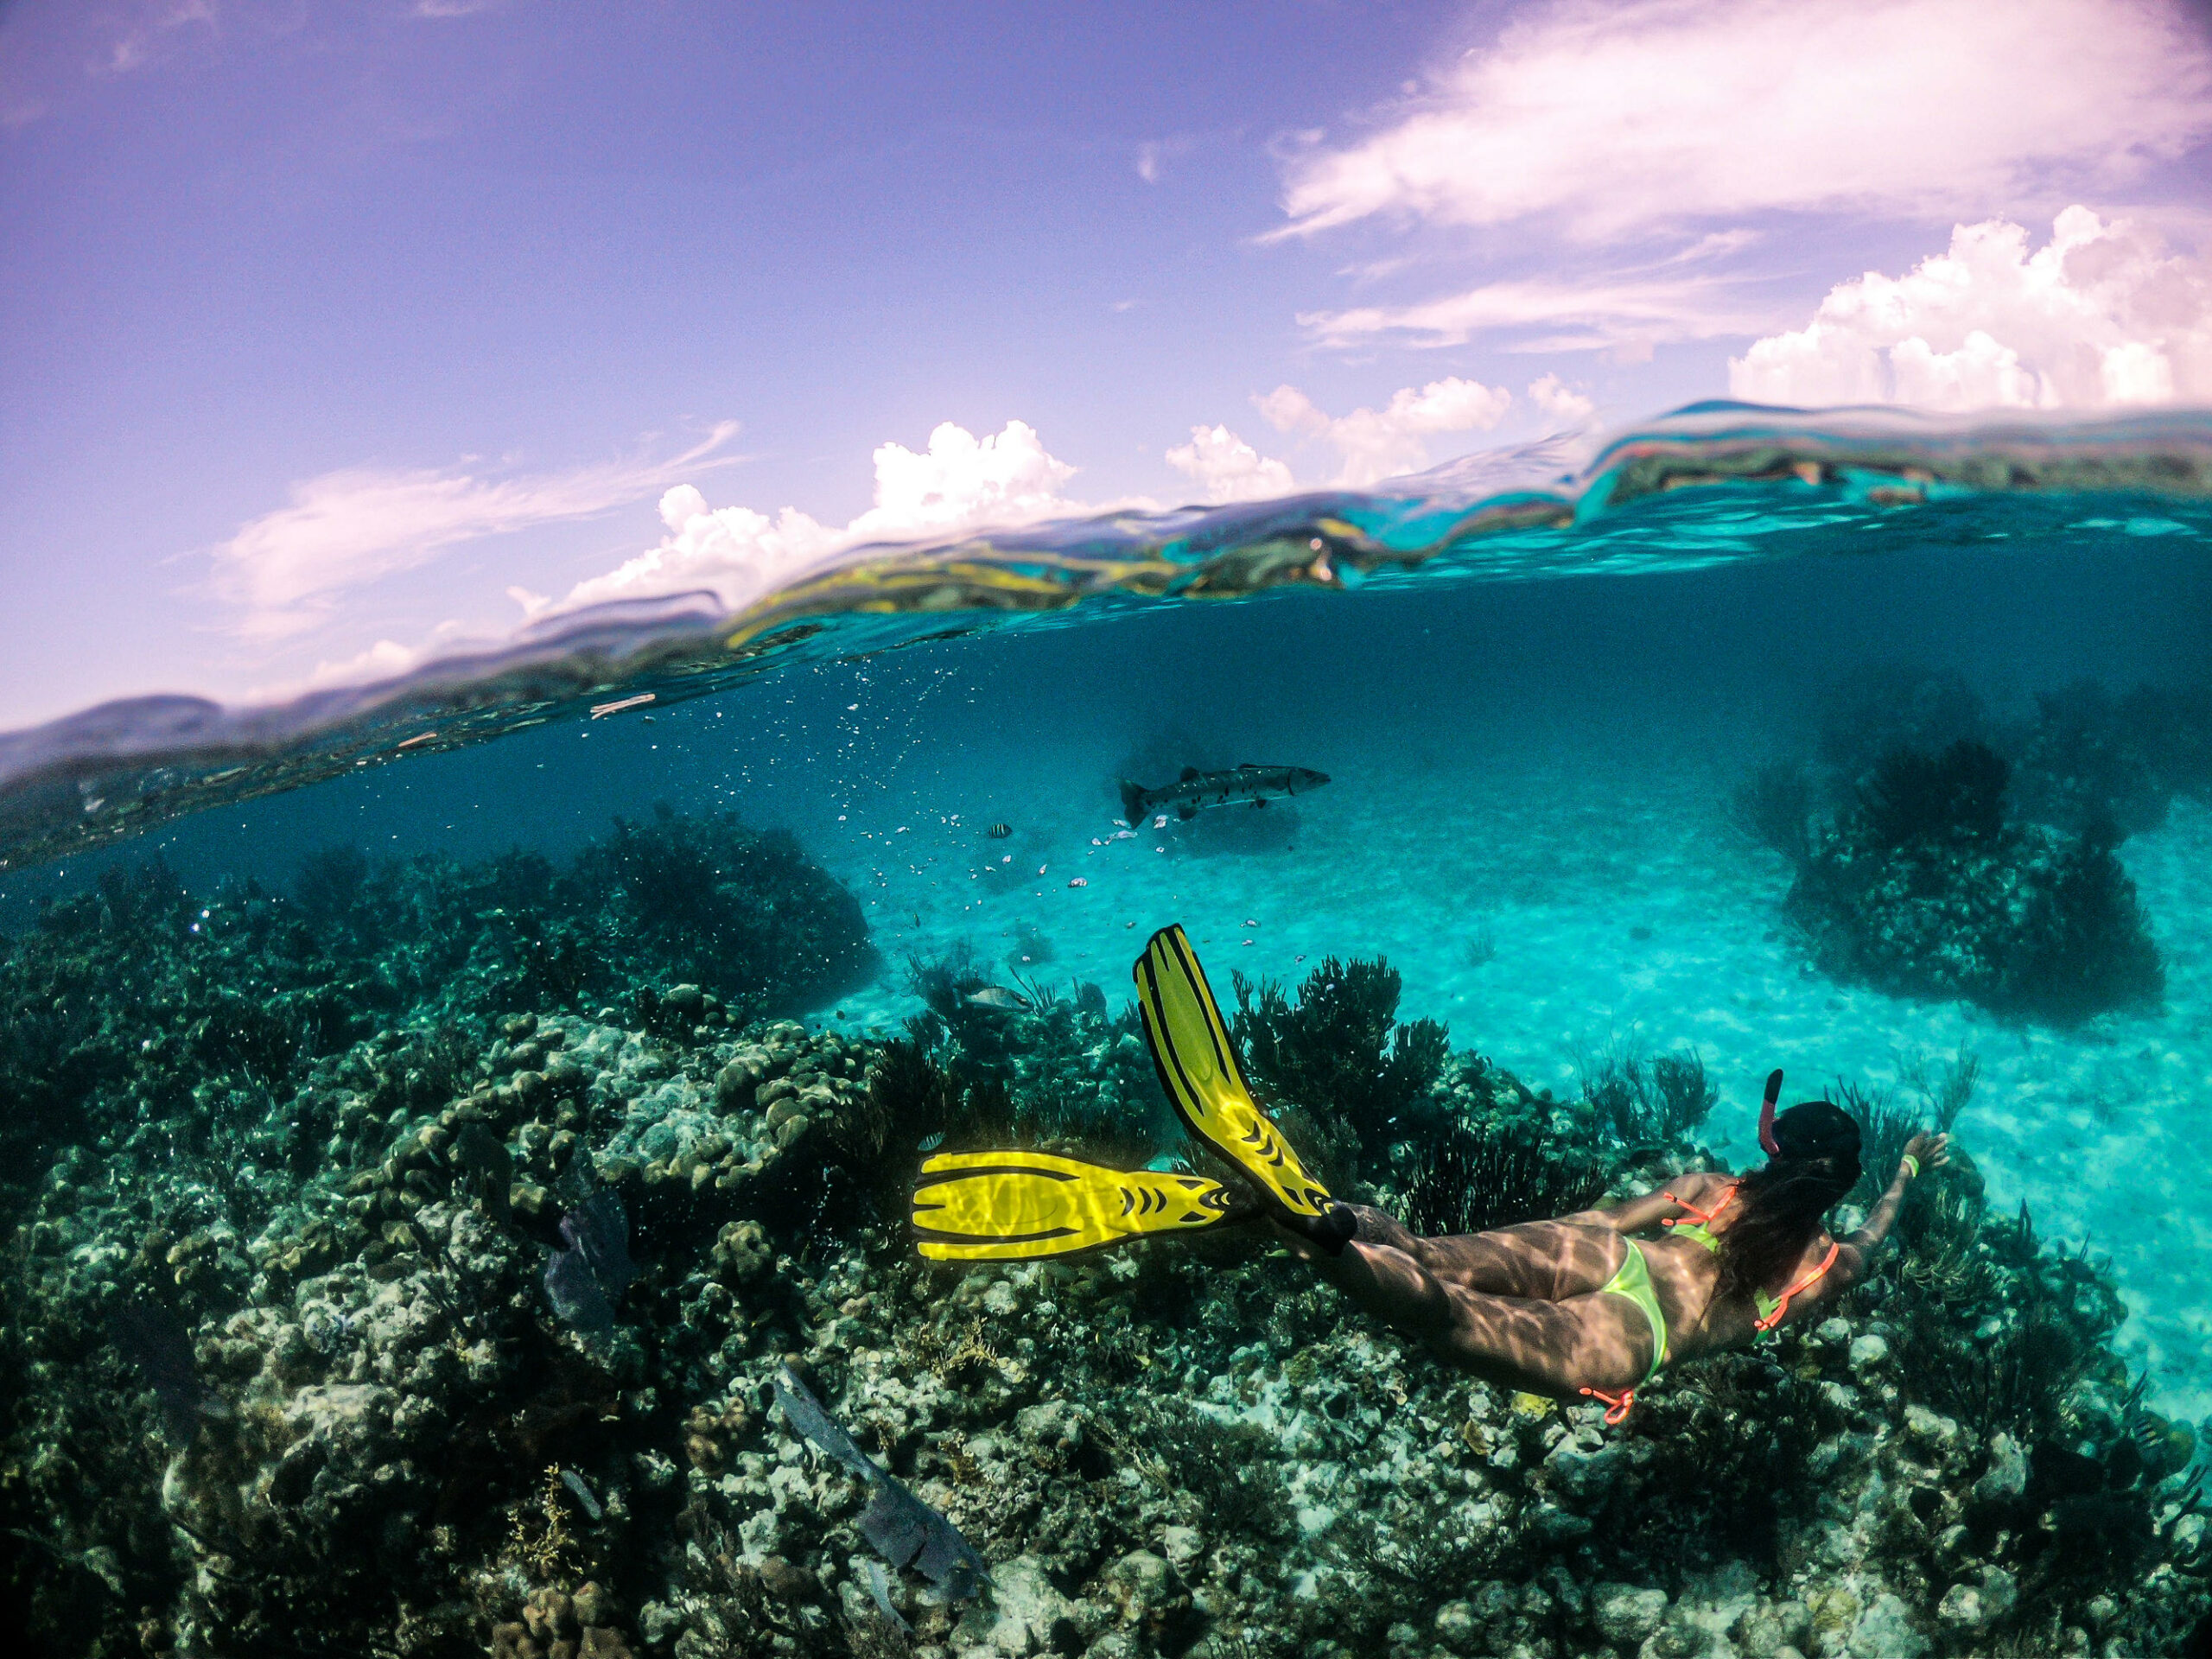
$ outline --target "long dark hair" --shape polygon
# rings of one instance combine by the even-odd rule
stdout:
[[[1717,1296],[1749,1295],[1770,1285],[1801,1257],[1828,1213],[1856,1185],[1860,1176],[1860,1130],[1853,1117],[1829,1102],[1802,1102],[1776,1116],[1772,1126],[1777,1151],[1765,1166],[1744,1178],[1735,1198],[1739,1211],[1722,1233]]]

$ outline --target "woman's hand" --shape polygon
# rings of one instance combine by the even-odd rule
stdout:
[[[1914,1159],[1923,1171],[1942,1167],[1948,1161],[1948,1134],[1922,1134],[1913,1136],[1904,1149],[1904,1156]]]

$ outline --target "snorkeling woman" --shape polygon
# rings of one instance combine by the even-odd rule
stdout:
[[[1187,1128],[1244,1176],[1249,1196],[1197,1174],[1110,1169],[1050,1154],[1007,1151],[941,1154],[925,1162],[914,1198],[914,1224],[923,1255],[939,1260],[982,1260],[1062,1255],[1128,1240],[1259,1219],[1368,1312],[1443,1358],[1496,1384],[1556,1397],[1599,1399],[1611,1424],[1627,1416],[1637,1389],[1669,1363],[1745,1344],[1833,1303],[1887,1235],[1910,1180],[1948,1160],[1946,1135],[1916,1135],[1865,1224],[1840,1241],[1824,1231],[1824,1218],[1860,1179],[1860,1135],[1854,1120],[1829,1102],[1807,1101],[1777,1114],[1782,1072],[1769,1077],[1759,1128],[1768,1163],[1745,1177],[1700,1172],[1622,1204],[1468,1236],[1419,1238],[1379,1210],[1334,1203],[1257,1107],[1188,938],[1175,926],[1155,934],[1135,968],[1141,1010],[1160,1079]]]
[[[1325,1275],[1376,1317],[1450,1361],[1498,1385],[1555,1396],[1590,1395],[1607,1404],[1610,1423],[1625,1418],[1637,1389],[1669,1363],[1747,1344],[1779,1325],[1815,1313],[1856,1280],[1891,1228],[1909,1181],[1948,1160],[1946,1135],[1916,1135],[1908,1145],[1891,1182],[1862,1226],[1840,1241],[1824,1231],[1823,1218],[1859,1180],[1859,1128],[1850,1116],[1827,1101],[1805,1102],[1774,1115],[1782,1073],[1772,1073],[1761,1125],[1770,1161],[1745,1177],[1704,1173],[1680,1176],[1664,1190],[1618,1205],[1468,1236],[1420,1238],[1373,1208],[1332,1205],[1325,1226],[1303,1230],[1271,1217],[1294,1252],[1319,1262]]]

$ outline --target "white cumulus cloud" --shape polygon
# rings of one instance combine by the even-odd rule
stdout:
[[[1336,450],[1340,461],[1336,482],[1357,489],[1426,466],[1430,461],[1427,440],[1440,435],[1493,429],[1513,404],[1510,391],[1452,377],[1396,391],[1382,410],[1364,406],[1341,416],[1328,416],[1301,391],[1286,384],[1255,401],[1263,418],[1278,431],[1325,443]]]
[[[1545,214],[1587,240],[1776,210],[1971,213],[1994,197],[2107,183],[2182,153],[2212,129],[2212,53],[2177,0],[1548,0],[1522,12],[1491,44],[1470,52],[1425,91],[1382,113],[1371,137],[1299,156],[1287,168],[1285,235],[1305,234],[1379,214],[1461,225],[1495,226]]]
[[[2104,408],[2174,401],[2212,401],[2212,265],[2171,251],[2156,234],[2075,206],[2058,214],[2050,241],[2031,251],[2028,231],[2001,218],[1955,227],[1949,246],[1897,278],[1873,271],[1834,287],[1805,328],[1762,338],[1730,365],[1731,392],[1747,400],[1815,405],[1892,401],[1944,411],[1989,407]]]
[[[189,25],[198,25],[213,34],[220,28],[213,0],[152,0],[122,9],[128,21],[111,43],[107,60],[99,67],[113,74],[126,74],[143,67],[156,58],[167,35]]]
[[[1530,399],[1556,428],[1576,428],[1586,424],[1594,412],[1595,405],[1590,397],[1567,386],[1556,373],[1548,373],[1531,383],[1528,389]]]
[[[449,620],[437,625],[421,643],[410,645],[385,637],[342,658],[319,659],[308,673],[254,683],[246,690],[246,701],[263,703],[283,702],[311,691],[376,683],[396,679],[442,656],[468,638],[461,623]]]
[[[235,627],[246,637],[270,641],[295,635],[326,619],[345,590],[423,564],[445,548],[464,541],[594,515],[665,487],[676,474],[698,468],[734,434],[735,425],[724,423],[698,446],[667,461],[601,463],[561,474],[493,478],[460,468],[405,470],[365,467],[339,469],[291,486],[289,503],[253,519],[212,552],[211,586],[218,597],[237,607]]]
[[[844,526],[833,527],[791,505],[771,516],[741,505],[713,509],[697,487],[685,483],[666,490],[659,506],[666,533],[658,545],[635,556],[613,570],[576,584],[563,602],[565,607],[695,590],[709,590],[734,609],[833,553],[865,543],[954,537],[985,528],[1011,527],[1097,511],[1060,493],[1077,469],[1049,454],[1033,428],[1013,419],[999,432],[979,438],[952,422],[937,426],[921,453],[889,442],[874,450],[875,504]]]
[[[1300,313],[1297,320],[1323,344],[1349,346],[1385,334],[1400,335],[1413,346],[1441,346],[1465,344],[1481,333],[1503,329],[1541,329],[1548,332],[1521,339],[1508,349],[1551,352],[1650,345],[1754,333],[1756,319],[1732,297],[1728,283],[1713,276],[1630,276],[1578,281],[1549,279],[1497,281],[1458,295],[1408,304]]]
[[[1198,484],[1203,503],[1216,504],[1263,499],[1292,493],[1296,486],[1291,470],[1284,461],[1266,457],[1224,424],[1192,427],[1190,442],[1166,450],[1163,459]]]

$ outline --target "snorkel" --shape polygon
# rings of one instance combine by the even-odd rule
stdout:
[[[1779,1155],[1780,1150],[1774,1131],[1776,1111],[1783,1077],[1783,1070],[1777,1068],[1770,1073],[1766,1082],[1758,1126],[1758,1141],[1763,1150],[1770,1159]]]

